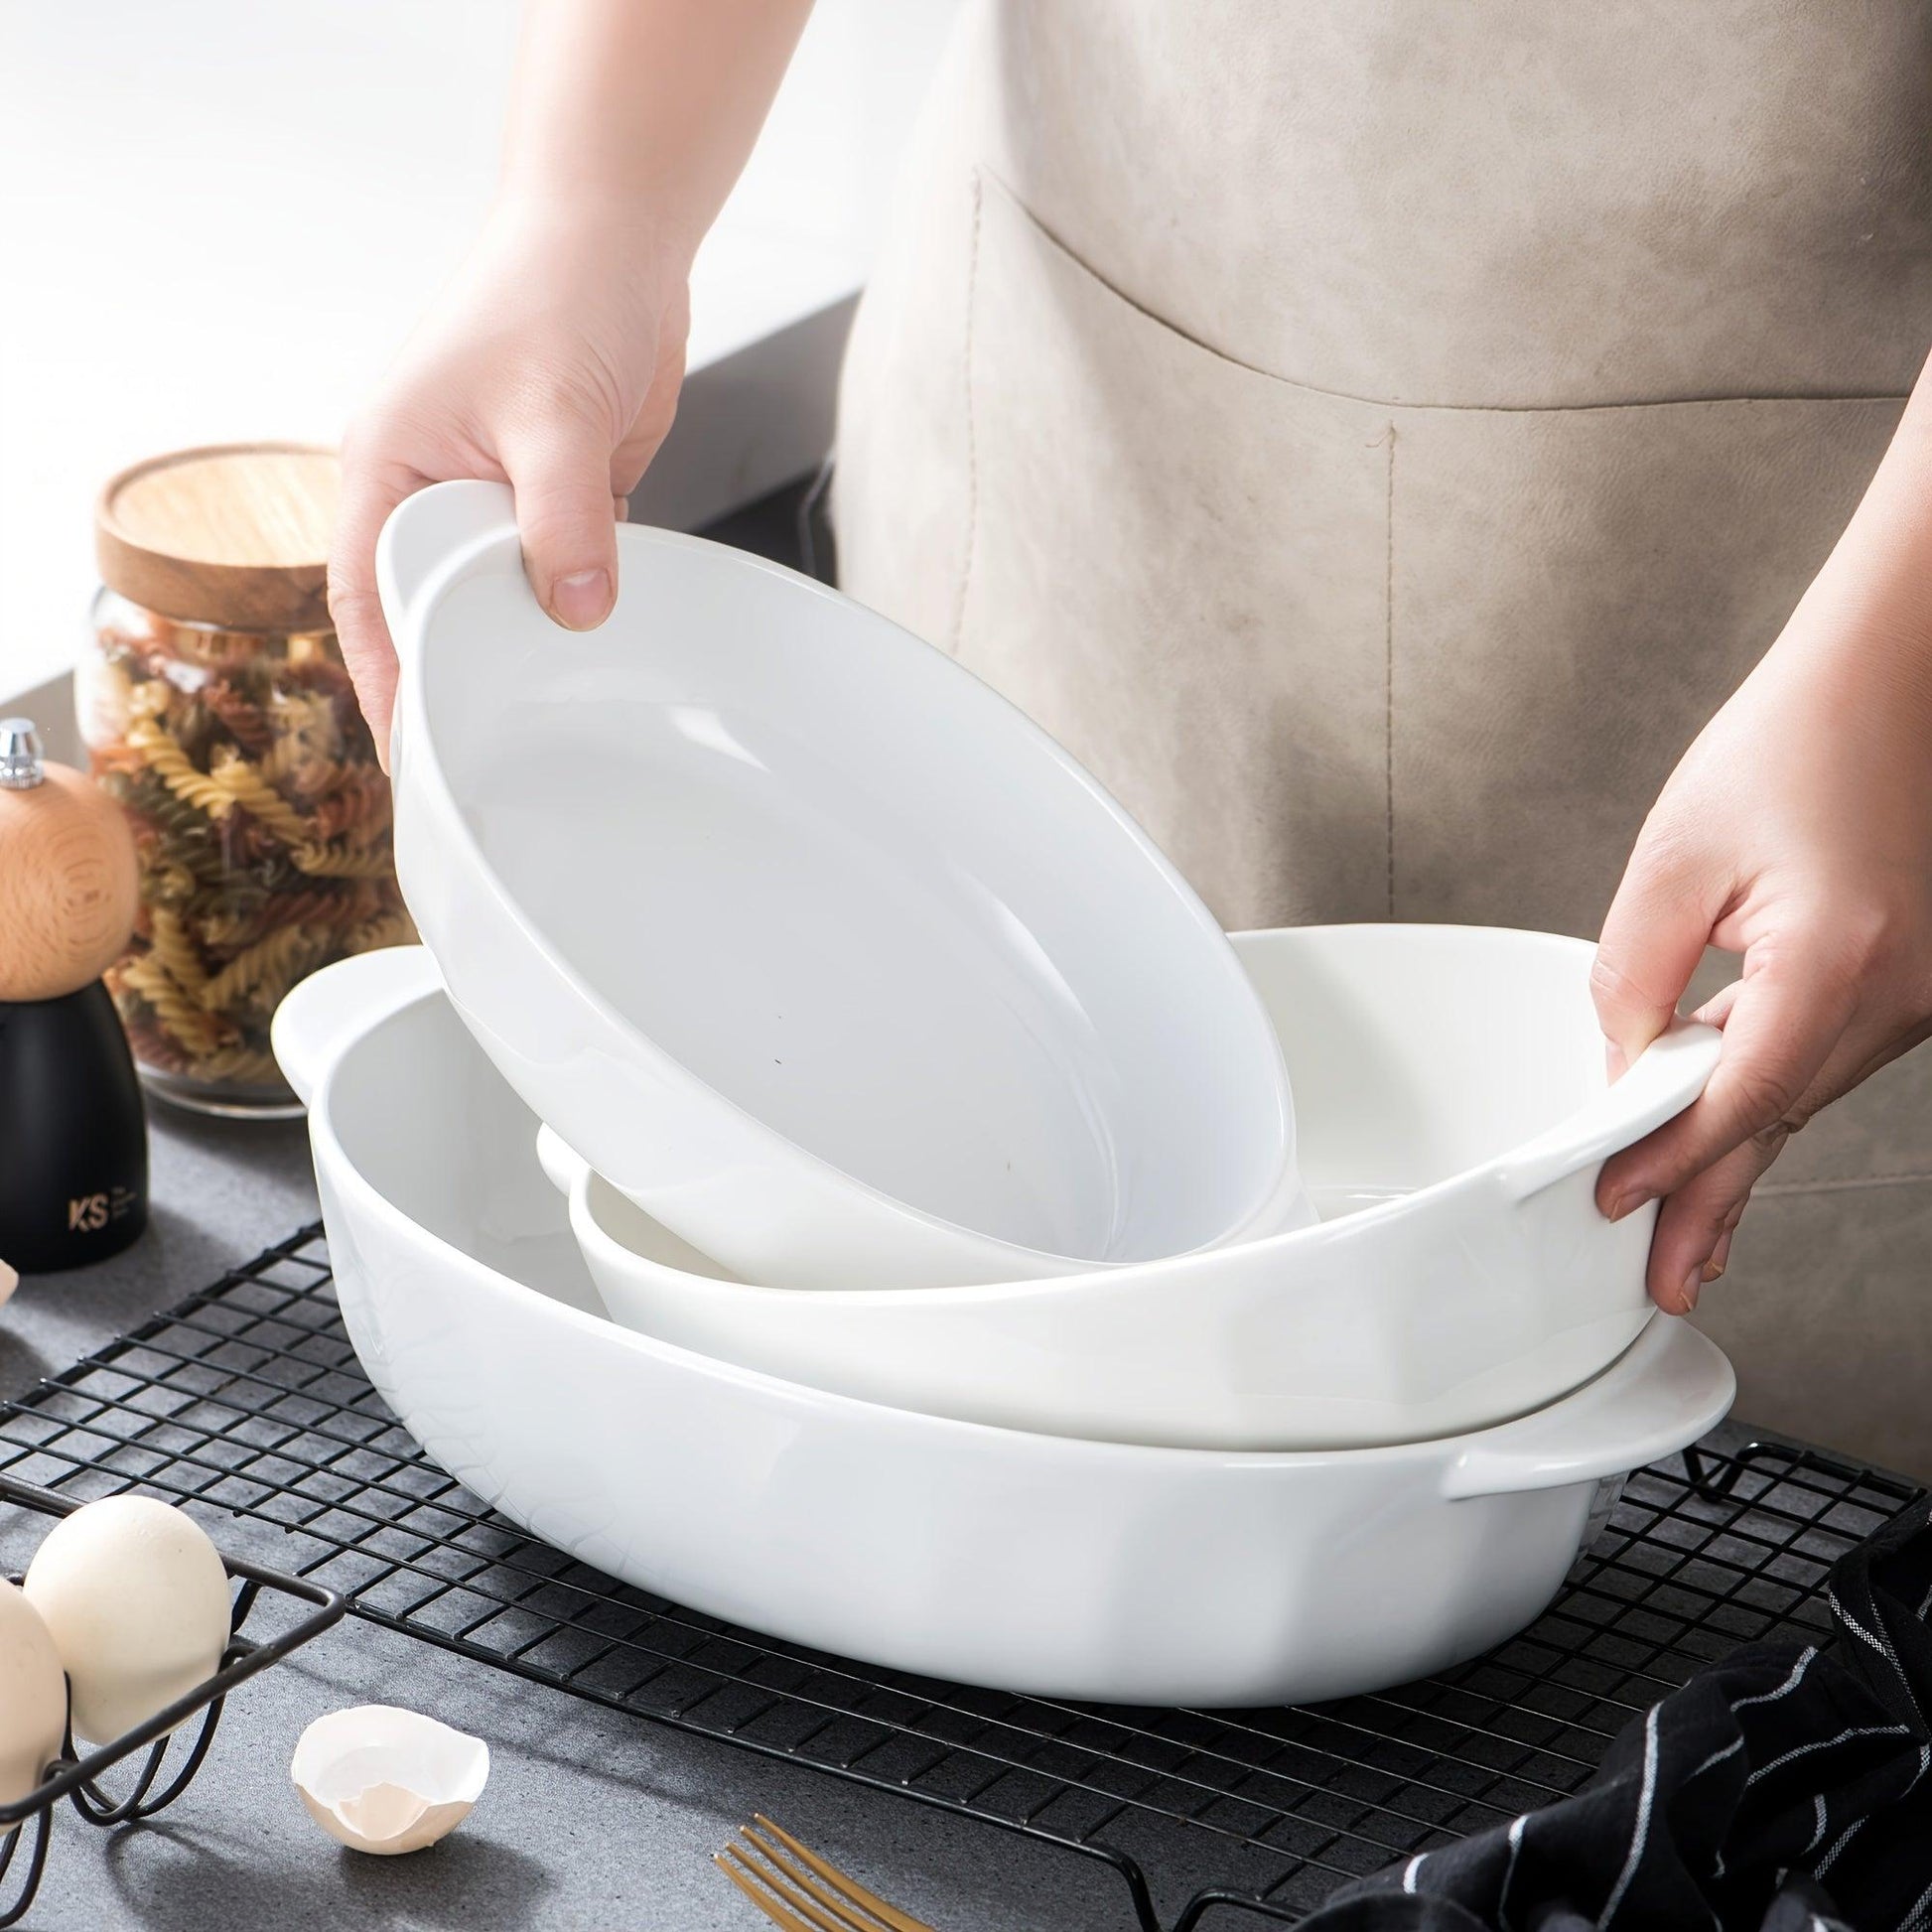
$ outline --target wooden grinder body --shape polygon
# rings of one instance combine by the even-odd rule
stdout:
[[[104,1259],[139,1237],[147,1217],[147,1139],[141,1091],[123,1031],[100,975],[126,949],[137,907],[137,875],[131,836],[119,809],[78,772],[50,763],[22,788],[0,787],[0,1257],[24,1273],[50,1272]]]

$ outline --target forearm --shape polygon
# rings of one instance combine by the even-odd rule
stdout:
[[[1702,1095],[1689,1109],[1604,1165],[1596,1198],[1612,1219],[1661,1200],[1648,1271],[1652,1295],[1665,1310],[1685,1313],[1725,1266],[1744,1201],[1789,1136],[1833,1100],[1932,1033],[1932,369],[1919,384],[1859,507],[1776,641],[1685,754],[1647,818],[1602,929],[1591,987],[1605,1035],[1625,1063],[1660,1035],[1710,946],[1741,956],[1740,975],[1702,1010],[1724,1030],[1722,1057]]]
[[[511,204],[556,204],[626,225],[644,223],[688,257],[714,218],[750,153],[809,12],[810,0],[528,0],[504,161],[502,195]]]
[[[1932,721],[1932,361],[1920,375],[1893,438],[1855,514],[1806,595],[1774,653],[1804,656],[1833,683],[1855,679],[1907,707],[1919,719]]]

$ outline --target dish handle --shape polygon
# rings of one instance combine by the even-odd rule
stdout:
[[[571,1198],[579,1181],[586,1175],[587,1164],[545,1123],[539,1127],[535,1144],[537,1159],[542,1170],[551,1183],[566,1200]]]
[[[279,1003],[271,1024],[271,1046],[281,1070],[304,1105],[308,1105],[335,1060],[352,1039],[441,983],[427,948],[418,945],[380,948],[342,960],[305,978]]]
[[[1731,1364],[1716,1344],[1678,1317],[1657,1314],[1618,1362],[1574,1394],[1517,1421],[1482,1433],[1446,1466],[1441,1491],[1449,1499],[1515,1493],[1580,1483],[1631,1471],[1696,1442],[1727,1414],[1736,1390]]]
[[[517,534],[513,493],[508,484],[479,481],[455,481],[430,485],[404,498],[391,512],[378,537],[376,555],[377,586],[385,618],[399,653],[412,645],[415,631],[406,615],[437,580],[483,549]]]
[[[1502,1162],[1498,1175],[1507,1198],[1519,1202],[1586,1168],[1593,1168],[1685,1110],[1701,1094],[1719,1060],[1723,1035],[1705,1024],[1679,1018],[1644,1051],[1619,1079],[1546,1134],[1515,1151]]]

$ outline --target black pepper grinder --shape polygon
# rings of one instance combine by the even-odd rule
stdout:
[[[31,720],[0,718],[0,1258],[25,1274],[63,1270],[102,1259],[128,1246],[146,1226],[148,1151],[141,1093],[126,1038],[101,974],[126,950],[137,909],[137,871],[131,835],[121,811],[80,772],[46,761]]]

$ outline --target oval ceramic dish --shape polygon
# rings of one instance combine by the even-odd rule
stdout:
[[[356,1351],[382,1397],[441,1465],[521,1526],[597,1568],[682,1604],[804,1644],[914,1672],[1049,1696],[1149,1704],[1249,1705],[1361,1693],[1448,1665],[1495,1643],[1534,1617],[1559,1587],[1608,1479],[1694,1441],[1725,1413],[1734,1385],[1722,1353],[1688,1325],[1660,1316],[1612,1368],[1561,1402],[1512,1425],[1418,1447],[1276,1455],[1109,1446],[931,1418],[789,1384],[627,1331],[602,1317],[555,1193],[532,1153],[536,1124],[468,1037],[419,952],[395,951],[345,961],[299,986],[275,1022],[284,1068],[306,1099],[339,1298]]]
[[[989,1287],[813,1293],[733,1282],[602,1181],[546,1129],[539,1153],[569,1199],[572,1225],[608,1311],[625,1325],[709,1354],[845,1394],[966,1420],[1110,1441],[1239,1449],[1330,1448],[1424,1440],[1521,1415],[1587,1379],[1627,1347],[1650,1314],[1644,1268],[1655,1209],[1611,1225],[1594,1207],[1593,1184],[1602,1160],[1680,1111],[1700,1093],[1721,1047],[1713,1029],[1680,1023],[1611,1087],[1587,986],[1592,948],[1583,941],[1493,928],[1373,924],[1240,934],[1234,945],[1274,1016],[1298,1101],[1301,1172],[1323,1224],[1204,1254],[1080,1277]]]
[[[1036,1277],[1189,1251],[1310,1219],[1294,1180],[1293,1112],[1274,1035],[1224,936],[1198,899],[1116,803],[1046,736],[950,658],[819,584],[723,546],[643,526],[621,526],[621,596],[603,627],[576,635],[550,622],[525,582],[507,488],[451,483],[412,495],[389,518],[377,563],[402,668],[395,746],[397,867],[407,900],[461,1015],[515,1090],[613,1184],[735,1273],[788,1286],[925,1285]]]

